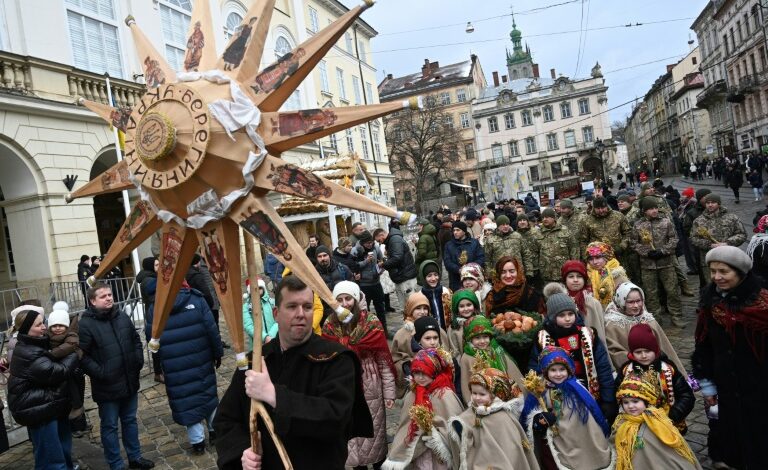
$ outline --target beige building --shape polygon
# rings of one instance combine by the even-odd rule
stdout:
[[[694,47],[690,53],[673,67],[671,72],[674,91],[672,97],[676,109],[678,126],[677,133],[680,139],[681,147],[681,164],[690,165],[690,163],[714,157],[714,147],[711,147],[711,129],[709,119],[709,114],[705,109],[697,107],[697,97],[704,87],[704,79],[700,69],[700,47]]]
[[[110,74],[115,101],[120,105],[133,105],[144,91],[142,71],[135,52],[131,35],[123,20],[129,13],[173,67],[180,69],[193,0],[132,1],[128,0],[0,0],[0,203],[4,236],[0,244],[0,290],[21,286],[37,286],[40,298],[48,296],[48,282],[74,279],[81,254],[95,255],[106,252],[124,219],[123,195],[119,193],[65,203],[64,195],[69,192],[62,180],[69,174],[77,177],[76,189],[117,162],[113,132],[95,114],[75,104],[79,96],[107,104],[104,72]],[[309,37],[316,30],[347,11],[340,2],[319,0],[277,0],[262,62],[264,67]],[[349,103],[356,104],[353,75],[363,76],[361,87],[373,82],[374,70],[369,57],[360,64],[348,49],[346,38],[329,53],[327,70],[342,69]],[[253,1],[218,0],[210,2],[215,31],[222,33],[215,40],[220,52]],[[324,106],[333,99],[322,95],[322,71],[316,69],[312,80],[305,80],[283,107],[290,109]],[[286,159],[302,164],[319,157],[322,152],[315,142],[284,153]],[[356,27],[359,48],[369,52],[374,30],[361,19]],[[370,155],[382,159],[374,179],[380,178],[384,188],[388,170],[384,155],[369,143]],[[356,151],[365,156],[359,130],[352,146],[342,146],[343,151]],[[148,243],[140,249],[141,255],[150,253]],[[127,275],[133,272],[130,263],[123,263]],[[346,105],[339,96],[333,105]],[[371,101],[377,99],[371,86]]]

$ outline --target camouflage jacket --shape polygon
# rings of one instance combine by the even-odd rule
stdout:
[[[570,217],[565,217],[564,215],[560,215],[557,220],[558,225],[562,226],[568,229],[571,234],[578,234],[580,229],[580,225],[583,215],[574,211]]]
[[[593,214],[586,215],[582,221],[579,237],[580,247],[580,254],[585,260],[585,251],[588,244],[595,241],[599,241],[610,244],[617,256],[623,253],[628,247],[630,226],[625,216],[618,211],[610,210],[608,214],[603,217],[599,217]]]
[[[579,247],[578,240],[572,236],[570,231],[567,227],[562,226],[558,223],[552,228],[547,228],[543,226],[532,235],[535,241],[535,246],[537,250],[536,257],[539,261],[538,268],[538,274],[543,281],[557,281],[561,280],[561,268],[564,263],[571,259],[579,259]]]
[[[649,220],[646,216],[635,222],[630,235],[630,240],[631,248],[639,254],[640,258],[640,265],[642,269],[647,269],[654,270],[674,266],[674,255],[678,239],[674,225],[668,218],[662,217],[659,213],[659,216]],[[655,260],[648,257],[648,254],[653,250],[661,251],[665,256]]]
[[[673,216],[671,208],[665,199],[657,195],[653,195],[649,196],[644,196],[655,200],[659,209],[659,217],[668,218],[671,222]],[[642,197],[637,199],[633,202],[632,207],[626,215],[627,219],[631,227],[636,222],[641,219],[644,215],[639,206],[640,202],[643,198]]]
[[[519,260],[523,265],[527,274],[535,272],[534,258],[529,245],[524,243],[523,237],[517,232],[511,232],[507,234],[502,234],[497,230],[486,241],[484,246],[485,254],[485,268],[488,279],[494,279],[495,273],[495,266],[499,259],[505,256],[510,256]]]
[[[742,223],[736,215],[727,211],[724,207],[720,207],[717,212],[713,213],[705,212],[694,220],[690,234],[690,241],[696,247],[706,252],[712,248],[712,244],[718,242],[724,242],[729,245],[738,247],[745,242],[747,238],[745,230]]]
[[[525,268],[526,270],[526,276],[530,277],[537,274],[539,265],[539,260],[537,255],[538,251],[534,235],[538,230],[538,228],[534,227],[526,231],[516,231],[522,236],[523,245],[531,254],[531,260],[532,267],[529,272],[527,265]]]

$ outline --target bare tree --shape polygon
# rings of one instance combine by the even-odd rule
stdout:
[[[620,140],[621,142],[625,142],[626,121],[619,120],[615,120],[611,125],[611,130],[613,139]]]
[[[422,213],[423,202],[435,193],[441,180],[455,175],[455,162],[458,157],[458,150],[460,143],[459,131],[454,128],[453,116],[445,111],[434,96],[427,96],[422,110],[404,110],[385,119],[385,133],[391,168],[397,180],[410,190],[415,197],[414,206],[416,213]]]

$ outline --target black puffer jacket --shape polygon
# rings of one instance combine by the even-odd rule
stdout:
[[[383,268],[389,272],[391,280],[397,284],[416,278],[417,272],[415,262],[407,243],[404,239],[402,232],[398,229],[392,227],[385,242],[388,257],[383,264]]]
[[[139,390],[139,374],[144,364],[142,345],[140,338],[130,318],[115,306],[109,311],[99,311],[91,307],[84,312],[79,324],[80,346],[84,354],[82,360],[82,368],[91,379],[93,400],[97,402],[112,401],[128,397]]]
[[[57,419],[66,417],[71,409],[69,394],[68,379],[77,366],[77,355],[73,352],[58,362],[47,354],[50,346],[48,337],[35,337],[19,334],[10,366],[10,377],[8,383],[8,405],[14,419],[20,424],[27,426],[38,426]]]

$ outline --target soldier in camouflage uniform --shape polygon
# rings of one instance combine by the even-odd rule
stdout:
[[[628,277],[636,284],[642,288],[642,279],[640,267],[640,258],[636,251],[629,249],[625,254],[620,261],[621,265],[624,267]],[[619,210],[626,217],[628,221],[637,219],[631,219],[629,214],[635,212],[639,212],[639,208],[633,207],[633,202],[631,196],[628,194],[623,194],[617,198]]]
[[[542,224],[539,230],[532,234],[536,242],[535,247],[539,251],[535,254],[539,262],[538,271],[540,284],[545,285],[550,282],[562,282],[561,268],[566,261],[579,258],[579,247],[578,242],[567,227],[560,225],[557,221],[555,211],[551,208],[547,208],[542,211]]]
[[[709,269],[704,263],[706,254],[709,250],[718,246],[727,245],[738,247],[746,241],[746,232],[739,218],[734,213],[728,213],[727,209],[721,206],[721,197],[715,194],[709,194],[704,198],[705,204],[705,212],[694,220],[691,230],[690,239],[693,246],[699,249],[700,257],[700,269],[708,284],[711,280]]]
[[[691,234],[694,220],[700,216],[705,212],[705,206],[704,197],[712,192],[708,188],[703,188],[696,191],[695,196],[697,202],[685,212],[682,222],[683,227],[683,231],[689,243],[692,256],[696,265],[699,279],[699,288],[705,287],[708,283],[708,279],[701,268],[702,262],[700,259],[700,250],[691,243]]]
[[[631,246],[640,256],[641,272],[648,310],[660,321],[661,312],[660,295],[659,289],[663,290],[666,297],[666,308],[675,326],[684,327],[682,316],[681,301],[674,260],[676,247],[678,239],[674,225],[668,218],[660,216],[660,212],[655,199],[647,197],[640,202],[640,208],[644,216],[634,224],[630,239]]]
[[[521,235],[524,248],[531,253],[533,268],[532,274],[529,274],[527,270],[525,276],[532,280],[537,274],[539,265],[539,260],[536,254],[538,250],[536,246],[536,242],[533,235],[538,229],[533,228],[529,216],[522,214],[517,216],[517,232]]]
[[[509,256],[515,258],[524,266],[526,273],[535,273],[534,258],[529,245],[524,243],[521,235],[512,229],[509,218],[505,215],[501,215],[496,218],[497,229],[494,232],[485,242],[484,248],[485,252],[485,271],[488,279],[495,279],[495,266],[499,259],[505,256]]]
[[[576,212],[573,203],[570,199],[565,199],[560,202],[560,215],[557,221],[559,225],[567,228],[572,235],[576,236],[579,232],[582,215]]]
[[[608,207],[606,199],[602,196],[594,197],[593,204],[593,209],[591,214],[584,215],[580,226],[581,230],[579,235],[580,251],[583,260],[586,262],[586,251],[587,245],[591,242],[598,241],[606,243],[612,247],[617,258],[625,253],[628,247],[630,227],[628,222],[624,215],[617,211],[614,211]]]

